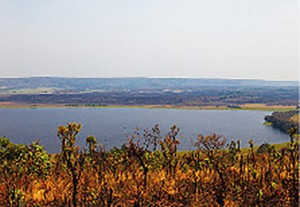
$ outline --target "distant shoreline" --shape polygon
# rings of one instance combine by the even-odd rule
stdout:
[[[291,110],[296,109],[295,106],[290,106],[276,105],[270,106],[263,104],[243,104],[238,106],[240,107],[233,108],[235,107],[221,106],[186,106],[164,105],[102,105],[79,105],[57,104],[33,104],[23,103],[25,104],[6,102],[0,102],[0,108],[33,108],[31,109],[40,108],[135,108],[158,109],[171,109],[194,110],[253,110],[276,111],[280,111]]]

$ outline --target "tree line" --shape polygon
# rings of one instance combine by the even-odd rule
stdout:
[[[297,133],[299,134],[298,126],[299,124],[299,110],[289,110],[291,111],[278,112],[274,112],[270,115],[266,116],[265,119],[266,121],[272,124],[272,126],[286,133],[290,133],[290,130],[293,129],[297,128],[296,134]]]

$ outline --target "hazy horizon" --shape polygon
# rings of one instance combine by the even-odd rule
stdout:
[[[77,0],[67,0],[39,1],[33,0],[23,1],[0,0],[0,7],[0,77],[67,77],[112,78],[116,77],[183,78],[253,79],[279,81],[299,81],[299,0],[286,1],[276,0],[245,0],[241,1],[231,0],[154,0],[150,1],[144,0],[93,0],[89,1]]]
[[[271,81],[280,82],[299,82],[300,84],[300,80],[277,80],[264,79],[246,78],[214,78],[204,77],[206,78],[198,77],[144,77],[138,76],[134,77],[117,77],[119,76],[111,77],[80,77],[72,76],[74,77],[60,76],[14,76],[10,77],[0,77],[1,78],[7,79],[24,78],[68,78],[66,79],[70,78],[70,79],[74,78],[78,78],[89,79],[89,78],[94,79],[98,79],[96,78],[103,79],[101,78],[113,79],[117,78],[121,79],[123,78],[128,79],[142,78],[151,79],[183,79],[204,79],[211,80],[209,79],[215,80],[213,79],[220,80],[235,80],[248,81],[246,80],[253,81],[268,81],[273,82]]]

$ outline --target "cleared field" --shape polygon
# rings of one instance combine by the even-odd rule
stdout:
[[[270,106],[263,104],[246,104],[242,105],[238,108],[230,108],[226,106],[187,106],[165,105],[108,105],[104,106],[90,105],[77,105],[55,104],[30,104],[26,103],[6,102],[0,102],[0,108],[144,108],[167,109],[174,109],[197,110],[255,110],[278,111],[284,111],[294,109],[296,108],[294,106],[290,106],[276,105]],[[300,118],[296,117],[292,119],[298,120]]]

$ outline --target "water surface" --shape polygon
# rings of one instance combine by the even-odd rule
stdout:
[[[32,109],[28,108],[12,109],[2,108],[0,111],[0,136],[5,136],[10,138],[13,142],[18,143],[28,144],[37,139],[43,144],[49,153],[59,152],[60,148],[60,142],[56,135],[58,125],[64,125],[68,122],[75,122],[82,123],[83,128],[77,139],[78,144],[85,147],[85,137],[89,135],[95,135],[97,140],[108,148],[116,146],[120,146],[127,141],[127,134],[134,132],[135,128],[150,128],[156,124],[160,124],[162,134],[167,133],[170,127],[175,124],[180,128],[180,132],[179,136],[181,141],[180,148],[185,150],[192,149],[192,144],[196,139],[198,134],[202,134],[206,135],[212,133],[224,135],[228,141],[242,139],[242,146],[248,146],[249,139],[253,139],[256,145],[266,142],[271,143],[279,143],[288,141],[289,139],[287,135],[271,127],[263,126],[264,116],[272,113],[268,111],[234,110],[189,110],[167,109],[124,108],[44,108]]]

